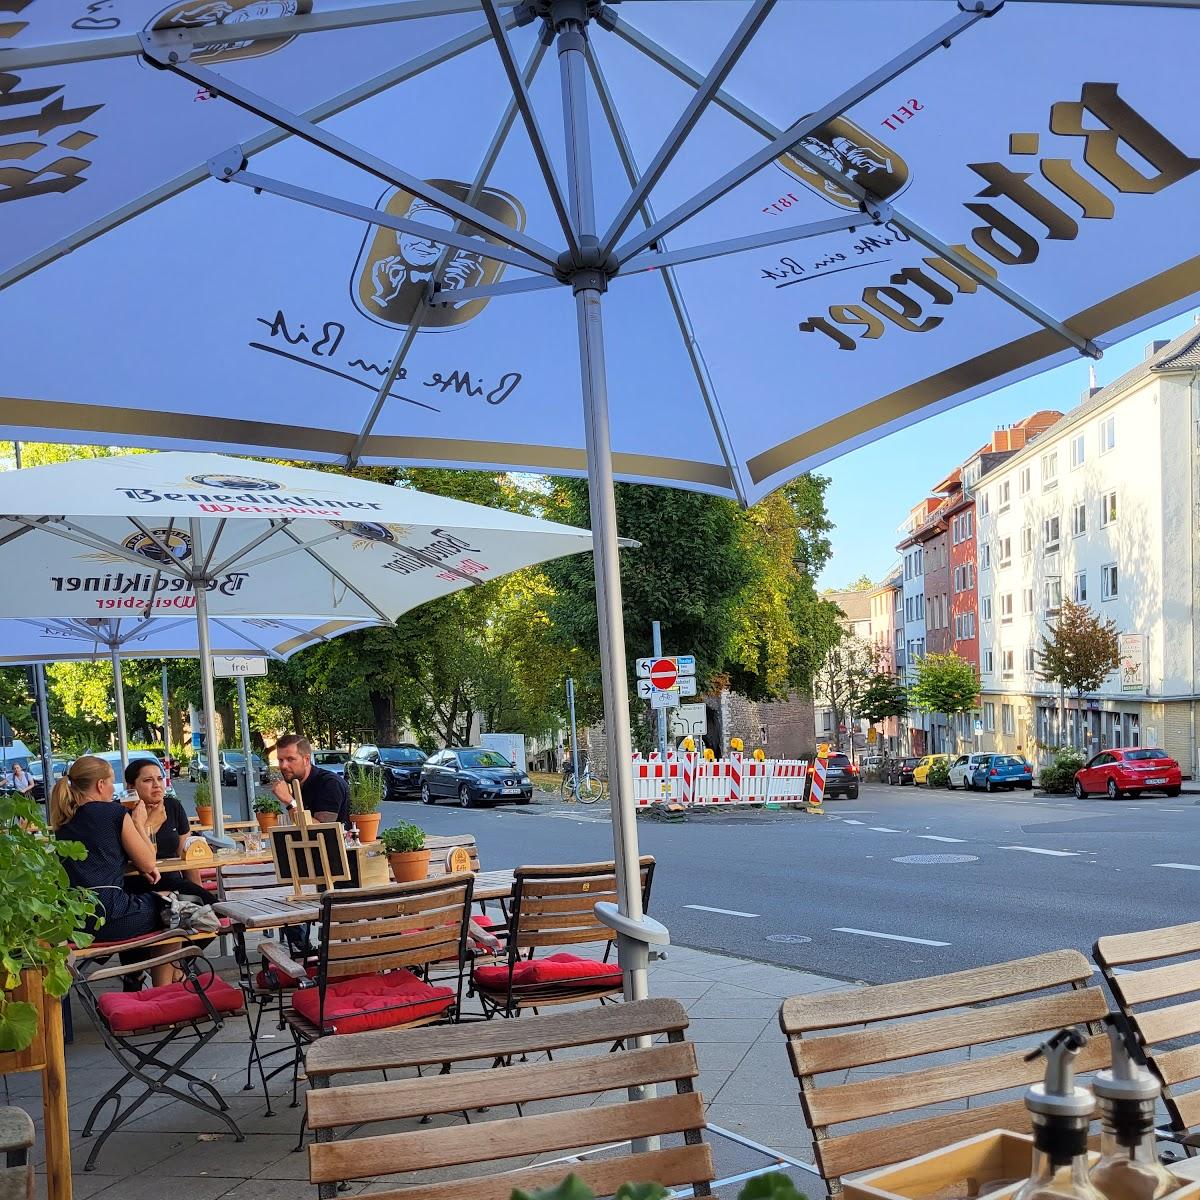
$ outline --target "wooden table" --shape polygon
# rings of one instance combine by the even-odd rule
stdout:
[[[240,851],[232,854],[218,855],[201,859],[187,859],[180,857],[158,860],[156,865],[162,873],[215,868],[219,870],[228,867],[269,864],[273,861],[270,851]],[[137,874],[137,868],[130,868],[126,874]]]

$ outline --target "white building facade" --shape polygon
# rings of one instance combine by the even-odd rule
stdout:
[[[1200,429],[1200,329],[1199,325],[1169,344],[1153,343],[1141,364],[1104,389],[1093,390],[1076,409],[977,482],[982,747],[1040,757],[1053,744],[1080,744],[1088,754],[1110,746],[1160,745],[1180,761],[1186,775],[1198,772],[1195,725],[1200,665],[1197,630],[1197,436]],[[1063,598],[1086,604],[1102,618],[1112,618],[1121,636],[1123,666],[1081,703],[1067,695],[1062,723],[1058,688],[1038,677],[1038,653]]]

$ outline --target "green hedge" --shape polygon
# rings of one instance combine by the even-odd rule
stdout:
[[[1072,748],[1061,748],[1056,751],[1054,759],[1051,764],[1043,768],[1040,774],[1039,781],[1042,790],[1053,793],[1068,793],[1073,791],[1075,774],[1084,764],[1084,757],[1080,752]]]

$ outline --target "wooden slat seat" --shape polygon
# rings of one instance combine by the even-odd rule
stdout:
[[[694,1195],[707,1196],[714,1173],[710,1150],[703,1142],[704,1105],[693,1083],[699,1072],[694,1047],[685,1039],[688,1017],[676,1000],[646,1000],[613,1007],[564,1012],[497,1023],[437,1027],[425,1030],[355,1034],[320,1042],[309,1051],[305,1065],[309,1080],[307,1119],[318,1140],[309,1147],[311,1181],[319,1185],[321,1200],[332,1200],[341,1182],[445,1168],[481,1168],[477,1174],[436,1183],[403,1180],[379,1196],[394,1200],[507,1200],[515,1188],[529,1190],[557,1185],[568,1173],[575,1173],[600,1196],[611,1196],[622,1183],[655,1181],[672,1188],[692,1186]],[[377,1083],[330,1087],[339,1075],[384,1069],[399,1070],[516,1058],[585,1046],[592,1054]],[[657,1135],[675,1143],[656,1150],[560,1164],[497,1169],[497,1161],[583,1150]],[[426,1129],[415,1127],[416,1118],[507,1105],[533,1106],[509,1117]],[[594,1104],[595,1097],[649,1084],[660,1086],[657,1098]],[[372,1135],[371,1123],[413,1119],[412,1131]],[[638,1038],[660,1039],[653,1046],[609,1052],[615,1042],[631,1047]],[[537,1111],[538,1103],[554,1101],[553,1111]]]
[[[789,998],[779,1011],[806,1118],[813,1135],[816,1164],[833,1194],[840,1192],[843,1176],[888,1165],[995,1128],[1029,1131],[1028,1116],[1022,1100],[1000,1094],[1041,1079],[1045,1064],[1024,1060],[1045,1034],[1067,1025],[1087,1025],[1094,1033],[1109,1008],[1100,987],[1090,985],[1091,967],[1079,951],[1065,950],[973,970],[850,991],[828,992]],[[1090,1041],[1076,1061],[1080,1074],[1109,1065],[1108,1041],[1102,1037]],[[949,1102],[967,1102],[968,1107],[949,1112],[930,1111]],[[880,1065],[897,1063],[895,1072],[879,1071]]]
[[[425,847],[431,851],[430,864],[428,874],[428,878],[437,878],[450,872],[447,863],[449,852],[460,847],[467,851],[471,860],[470,871],[476,873],[482,870],[475,836],[470,834],[460,835],[426,835]]]
[[[1130,1022],[1150,1065],[1163,1083],[1163,1099],[1169,1115],[1171,1131],[1182,1138],[1200,1123],[1200,1090],[1187,1090],[1200,1079],[1200,921],[1163,928],[1099,938],[1093,953],[1121,1011]]]

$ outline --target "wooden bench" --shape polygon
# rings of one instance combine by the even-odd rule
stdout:
[[[1153,930],[1103,937],[1096,942],[1093,955],[1120,1009],[1131,1024],[1150,1065],[1163,1083],[1163,1097],[1171,1122],[1170,1134],[1189,1145],[1200,1144],[1200,1138],[1188,1137],[1188,1131],[1200,1123],[1200,1090],[1184,1091],[1183,1086],[1200,1080],[1200,977],[1200,921]]]
[[[466,851],[470,857],[470,865],[468,869],[472,872],[477,873],[482,870],[475,835],[465,834],[456,836],[446,835],[428,835],[425,840],[425,847],[431,851],[428,879],[438,878],[450,872],[449,863],[449,855],[452,850],[460,847]]]
[[[24,1110],[16,1107],[0,1107],[0,1155],[4,1156],[0,1168],[0,1200],[33,1200],[34,1190],[34,1171],[28,1154],[34,1143],[35,1132],[32,1120]]]
[[[1043,1077],[1044,1062],[1024,1060],[1045,1034],[1064,1026],[1084,1024],[1096,1035],[1109,1007],[1100,988],[1091,984],[1091,966],[1079,951],[1065,950],[962,972],[854,990],[818,993],[786,999],[780,1013],[805,1116],[814,1138],[815,1161],[833,1196],[840,1192],[842,1176],[895,1163],[997,1127],[1028,1133],[1028,1115],[1021,1098],[976,1101],[992,1093],[1022,1087]],[[1097,1035],[1078,1056],[1079,1073],[1109,1065],[1109,1040]],[[906,1060],[904,1072],[843,1081],[848,1071]],[[922,1111],[929,1106],[970,1098],[970,1108],[934,1115]],[[970,1060],[930,1063],[927,1057],[970,1047]],[[988,1043],[1021,1039],[1020,1049],[1002,1045],[986,1052]],[[835,1131],[835,1127],[858,1122],[852,1131]]]
[[[377,1194],[378,1200],[508,1200],[513,1190],[552,1187],[573,1172],[600,1196],[611,1196],[622,1183],[655,1181],[669,1187],[692,1186],[694,1195],[707,1196],[714,1174],[711,1153],[702,1136],[705,1120],[702,1096],[693,1089],[698,1070],[694,1047],[684,1039],[689,1019],[677,1000],[656,1000],[493,1023],[353,1034],[319,1042],[307,1053],[307,1120],[318,1141],[309,1147],[310,1181],[319,1185],[321,1200],[332,1200],[340,1182],[443,1168],[483,1167],[500,1159],[540,1156],[657,1136],[679,1135],[677,1144],[651,1151],[484,1173],[437,1183],[405,1182]],[[342,1074],[530,1057],[567,1048],[592,1047],[592,1055],[376,1083],[329,1087]],[[519,1105],[524,1115],[370,1137],[370,1123],[456,1113],[485,1106]],[[652,1084],[673,1084],[670,1093],[649,1099],[592,1105],[598,1094]],[[664,1036],[668,1040],[644,1049],[608,1050],[615,1043]],[[523,1106],[578,1098],[579,1106],[532,1113]],[[334,1138],[337,1133],[362,1124],[367,1135]]]

